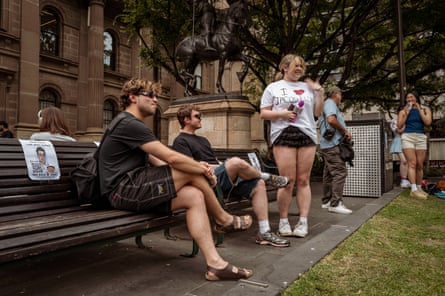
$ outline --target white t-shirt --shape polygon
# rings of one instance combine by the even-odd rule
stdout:
[[[58,133],[52,134],[49,132],[38,132],[33,134],[32,134],[30,138],[32,140],[36,140],[55,141],[69,141],[74,142],[77,141],[73,138],[69,136],[60,134]]]
[[[276,111],[287,110],[290,104],[298,105],[298,101],[304,101],[304,104],[297,116],[295,123],[284,119],[280,119],[271,121],[271,126],[270,139],[272,144],[285,128],[291,125],[297,127],[308,136],[309,136],[316,145],[318,142],[316,126],[314,116],[314,109],[316,97],[314,93],[305,82],[289,82],[284,80],[280,80],[272,83],[267,86],[262,95],[260,108],[263,108],[272,106],[272,111]]]

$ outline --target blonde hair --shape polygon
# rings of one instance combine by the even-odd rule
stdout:
[[[306,67],[304,59],[300,56],[295,54],[288,54],[282,58],[280,63],[279,66],[279,71],[275,76],[275,80],[279,80],[283,78],[284,76],[284,68],[286,68],[290,66],[291,64],[296,63],[301,63],[304,72],[306,69]]]

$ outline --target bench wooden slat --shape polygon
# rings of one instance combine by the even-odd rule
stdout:
[[[142,230],[149,227],[149,225],[156,215],[152,214],[146,215],[137,215],[133,214],[121,215],[123,217],[112,217],[112,219],[103,220],[99,219],[93,223],[86,223],[77,225],[69,223],[63,227],[52,229],[48,229],[45,224],[41,232],[37,232],[25,235],[25,236],[20,235],[8,238],[2,239],[0,253],[11,248],[30,245],[48,241],[72,237],[77,237],[81,235],[109,229],[114,232],[116,228],[126,229],[126,227],[135,224],[139,225],[142,223],[146,225],[140,229]],[[84,213],[82,217],[88,216],[88,213]],[[83,212],[77,212],[80,214]]]
[[[69,207],[75,205],[79,206],[77,200],[73,199],[65,199],[65,200],[46,202],[42,203],[22,204],[14,206],[12,206],[0,207],[0,215],[10,214],[12,213],[29,212],[37,210],[50,209],[58,208],[63,207]]]
[[[0,239],[2,240],[9,237],[29,235],[34,233],[45,232],[55,229],[59,229],[65,227],[69,227],[86,224],[90,224],[93,222],[116,219],[134,215],[134,213],[125,211],[111,210],[94,211],[87,209],[80,211],[76,211],[54,214],[51,215],[43,213],[37,217],[25,220],[16,220],[5,225],[0,225]]]
[[[184,223],[184,218],[182,214],[178,216],[165,216],[150,220],[128,225],[91,232],[81,233],[76,236],[60,238],[50,241],[30,246],[21,246],[0,252],[0,264],[6,262],[44,254],[67,249],[79,246],[88,245],[95,243],[104,243],[110,241],[115,241],[164,229],[166,227],[172,227],[176,225]]]
[[[45,210],[46,211],[38,211],[21,213],[17,213],[9,215],[5,216],[7,215],[0,216],[0,223],[11,223],[14,221],[18,220],[22,221],[28,219],[49,215],[54,215],[77,211],[82,211],[90,207],[88,206],[84,206],[80,207],[76,203],[75,206]]]

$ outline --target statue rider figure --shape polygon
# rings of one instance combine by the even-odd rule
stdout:
[[[204,40],[205,44],[204,51],[216,51],[216,49],[210,46],[210,39],[214,32],[214,27],[216,16],[215,7],[206,0],[198,0],[197,11],[197,17],[200,17],[200,33]]]

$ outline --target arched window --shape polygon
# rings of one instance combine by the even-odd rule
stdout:
[[[60,18],[58,14],[52,9],[44,6],[40,14],[40,52],[57,56],[59,55],[60,26]]]
[[[45,88],[40,92],[39,99],[39,110],[41,110],[47,107],[51,106],[60,107],[60,101],[58,93],[53,90],[49,88]]]
[[[108,31],[103,32],[104,40],[104,69],[106,70],[110,70],[115,71],[116,69],[116,44],[114,36]]]
[[[106,99],[104,103],[103,112],[103,129],[106,129],[109,125],[114,117],[117,115],[118,111],[118,109],[116,103],[111,99]]]

